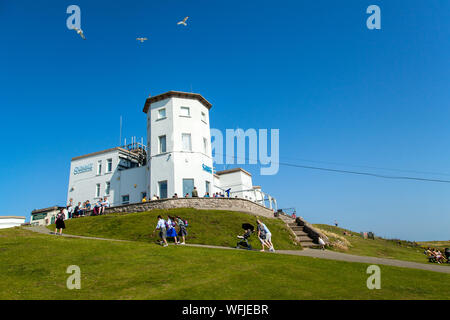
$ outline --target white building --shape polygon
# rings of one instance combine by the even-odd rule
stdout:
[[[213,173],[209,112],[212,106],[201,94],[170,91],[147,99],[143,110],[147,117],[147,146],[134,142],[123,147],[119,147],[72,158],[67,199],[73,199],[74,206],[89,200],[92,204],[104,197],[108,197],[111,205],[119,205],[140,202],[145,195],[149,199],[154,195],[164,198],[169,198],[176,194],[180,197],[191,193],[195,185],[200,197],[208,193],[212,196],[216,192],[223,192],[231,188],[230,197],[241,197],[265,205],[267,201],[271,209],[276,200],[261,192],[260,188],[253,187],[251,174],[242,169],[238,168]]]
[[[31,216],[30,223],[32,225],[39,225],[46,226],[54,223],[57,215],[63,207],[55,206],[50,207],[41,209],[36,209],[31,212]]]
[[[25,217],[19,216],[0,216],[0,229],[10,228],[14,227],[19,226],[25,223]]]

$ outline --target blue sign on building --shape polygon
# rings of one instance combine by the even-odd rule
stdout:
[[[202,164],[202,166],[203,170],[207,172],[212,173],[212,168],[208,166],[207,166],[204,164]]]
[[[75,175],[86,172],[92,171],[93,165],[92,163],[89,164],[81,166],[75,167],[73,173]]]

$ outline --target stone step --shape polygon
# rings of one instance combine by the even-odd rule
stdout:
[[[295,226],[293,227],[289,227],[294,231],[303,231],[304,229],[304,227],[302,226]]]
[[[308,236],[308,234],[306,232],[302,231],[294,231],[294,234],[297,236]]]
[[[317,247],[318,245],[312,242],[301,242],[301,246],[305,248]]]
[[[300,242],[311,242],[314,240],[312,239],[308,236],[299,236],[297,237]]]
[[[298,226],[298,224],[294,222],[290,223],[287,225],[290,227],[294,227]]]

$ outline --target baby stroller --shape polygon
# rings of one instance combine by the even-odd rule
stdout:
[[[250,250],[252,249],[252,247],[249,243],[248,240],[253,232],[254,230],[254,226],[250,224],[246,223],[242,224],[242,228],[246,231],[245,232],[242,236],[236,236],[241,240],[237,242],[236,248],[238,249],[240,248]]]
[[[444,255],[447,260],[447,263],[450,263],[450,248],[445,248]]]

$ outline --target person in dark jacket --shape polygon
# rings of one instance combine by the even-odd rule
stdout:
[[[65,224],[64,222],[65,216],[63,212],[63,209],[61,209],[61,211],[57,214],[55,224],[56,222],[55,234],[58,234],[58,228],[59,230],[59,234],[62,235],[62,229],[65,229]]]
[[[192,197],[198,197],[198,192],[195,186],[194,189],[192,191]]]

